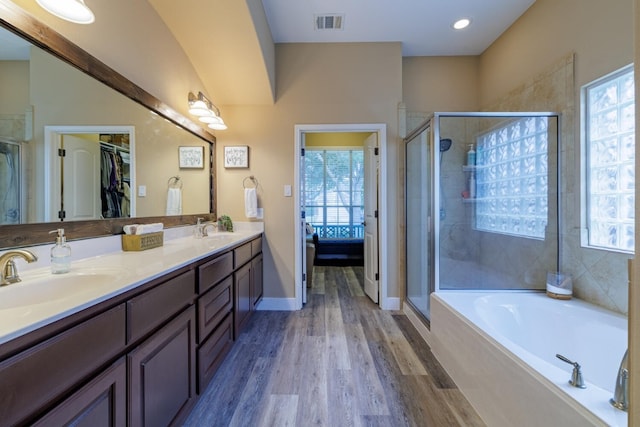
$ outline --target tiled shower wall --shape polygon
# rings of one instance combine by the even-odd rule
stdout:
[[[515,88],[506,96],[482,107],[482,111],[502,111],[507,112],[530,111],[561,112],[561,182],[560,186],[561,218],[561,247],[560,270],[573,276],[574,296],[611,310],[628,314],[628,290],[627,261],[631,256],[627,254],[581,247],[581,219],[580,192],[582,187],[580,169],[580,134],[579,111],[576,107],[576,101],[579,97],[579,88],[575,87],[574,72],[574,55],[570,53],[561,58],[545,71]],[[442,255],[448,259],[463,260],[478,260],[478,245],[472,244],[474,240],[469,238],[468,227],[461,224],[470,224],[470,209],[452,209],[460,200],[460,190],[464,189],[465,179],[458,164],[450,169],[444,167],[441,176],[445,186],[451,186],[452,191],[445,191],[444,206],[444,224],[450,224],[442,228],[440,239],[449,240]],[[496,254],[492,255],[498,266],[514,265],[513,271],[532,271],[533,275],[519,276],[522,281],[540,284],[545,265],[552,265],[551,252],[538,250],[533,246],[522,249],[529,254],[522,253],[506,258]],[[456,144],[455,141],[468,141],[477,126],[466,126],[449,130],[440,137],[453,139],[453,146],[443,155],[463,157],[468,147],[464,144]],[[407,111],[407,129],[413,129],[428,116],[424,113]],[[509,279],[510,274],[497,274],[495,278],[497,287],[500,280]],[[540,264],[540,268],[526,268],[532,263]],[[502,254],[514,254],[508,250]],[[458,269],[458,273],[464,273],[464,269]]]
[[[567,54],[545,72],[515,89],[504,98],[482,109],[489,111],[556,111],[562,113],[561,140],[561,271],[572,274],[573,278],[574,296],[601,306],[624,314],[628,313],[628,290],[627,261],[631,255],[596,249],[581,247],[581,218],[580,193],[582,186],[580,170],[580,112],[576,105],[580,88],[575,87],[573,54]]]

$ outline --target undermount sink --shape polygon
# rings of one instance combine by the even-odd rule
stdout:
[[[98,287],[108,285],[114,281],[117,276],[118,270],[114,269],[95,269],[77,270],[73,270],[64,274],[53,274],[49,272],[32,274],[27,273],[22,276],[23,281],[0,287],[0,310],[42,304],[53,303],[89,292],[93,292]]]

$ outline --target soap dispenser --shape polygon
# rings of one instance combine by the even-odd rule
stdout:
[[[54,274],[62,274],[70,271],[71,255],[71,248],[66,242],[66,238],[64,234],[64,229],[61,228],[56,230],[51,231],[50,234],[57,232],[56,243],[51,249],[51,272]]]
[[[476,151],[474,150],[474,146],[473,144],[469,144],[469,150],[467,153],[467,166],[471,166],[472,167],[476,165]]]

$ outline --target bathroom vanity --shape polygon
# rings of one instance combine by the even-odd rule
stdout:
[[[19,333],[0,344],[0,418],[2,425],[66,425],[70,423],[89,426],[154,426],[178,424],[183,420],[222,362],[262,297],[262,233],[254,232],[199,241],[190,237],[169,241],[165,246],[138,253],[116,253],[91,261],[109,265],[120,263],[121,277],[113,280],[113,288],[74,309],[65,308],[62,316],[43,326],[31,325],[26,333]],[[172,255],[172,267],[167,268],[162,259]],[[75,268],[91,270],[90,264]],[[88,275],[86,287],[91,287],[91,279]]]

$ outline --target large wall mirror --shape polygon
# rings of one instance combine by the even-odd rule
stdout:
[[[3,2],[3,15],[0,19],[0,167],[0,248],[23,246],[50,241],[49,230],[63,225],[70,239],[121,233],[123,223],[162,221],[169,225],[193,223],[196,216],[210,217],[215,213],[214,192],[214,137],[15,6]],[[189,152],[201,153],[199,164],[188,167],[180,163],[181,147],[189,147]],[[176,193],[180,202],[176,205]]]

